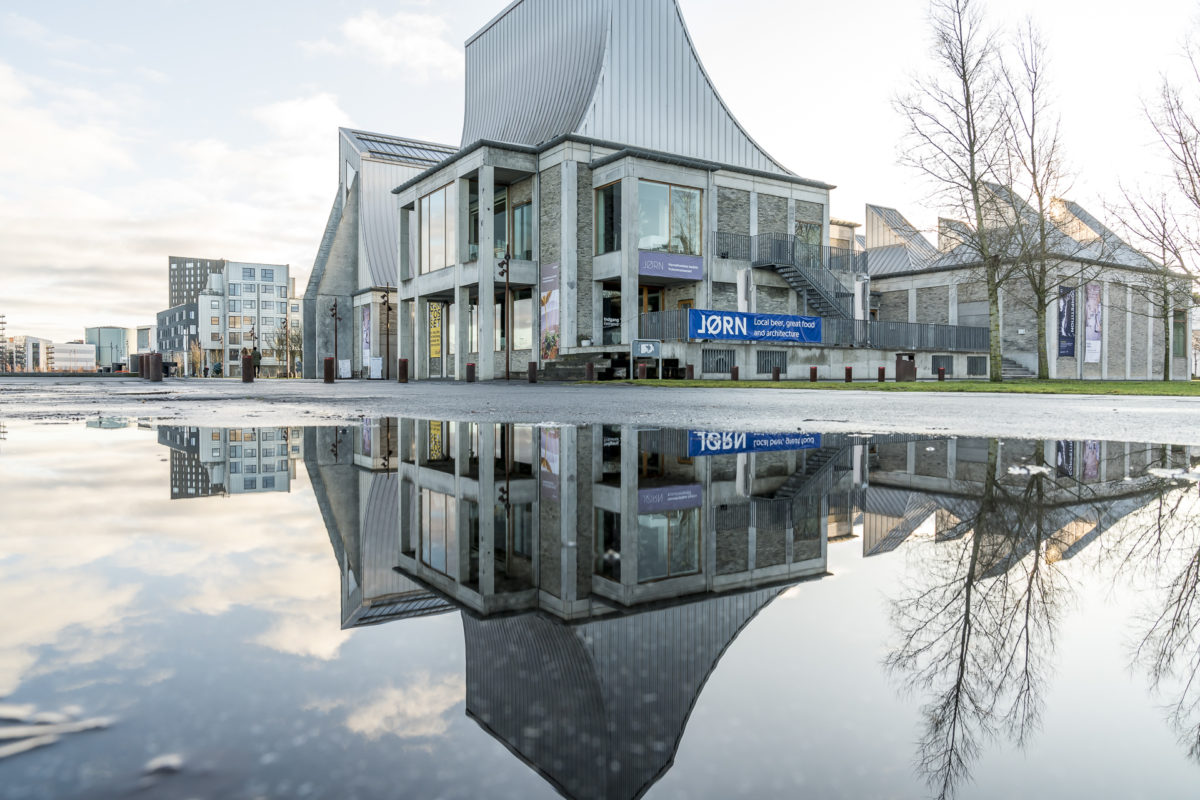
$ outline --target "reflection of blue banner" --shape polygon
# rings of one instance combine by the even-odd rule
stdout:
[[[645,513],[661,511],[681,510],[700,507],[702,503],[702,487],[698,484],[640,489],[638,493],[638,513]]]
[[[639,251],[639,265],[638,274],[642,276],[669,278],[687,280],[702,280],[704,276],[703,269],[703,259],[699,256],[658,252]]]
[[[820,343],[822,339],[822,321],[820,317],[717,311],[690,308],[688,316],[689,339],[762,341],[785,341],[807,343]]]
[[[688,457],[733,453],[778,451],[816,449],[821,447],[821,434],[791,432],[779,433],[711,432],[693,430],[688,432]]]
[[[1076,335],[1076,300],[1074,287],[1059,286],[1058,313],[1059,317],[1058,324],[1059,331],[1058,346],[1058,355],[1065,357],[1074,357],[1076,353],[1075,339]]]

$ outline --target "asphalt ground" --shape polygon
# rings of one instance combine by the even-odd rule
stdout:
[[[0,377],[0,419],[50,422],[101,417],[118,417],[201,425],[273,424],[278,425],[325,424],[368,417],[407,416],[435,419],[552,424],[617,423],[692,429],[885,433],[936,433],[940,435],[1168,442],[1200,446],[1200,398],[1064,395],[885,393],[849,391],[654,387],[619,384],[526,383],[522,381],[488,383],[341,381],[331,385],[309,380],[259,380],[249,385],[233,379],[170,379],[156,384],[134,378]]]

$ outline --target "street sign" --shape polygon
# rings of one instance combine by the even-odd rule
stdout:
[[[661,358],[661,341],[657,340],[646,340],[634,339],[632,349],[632,354],[635,359],[641,358],[652,359],[657,359]]]

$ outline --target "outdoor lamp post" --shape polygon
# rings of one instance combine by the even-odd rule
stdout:
[[[390,287],[381,290],[381,301],[385,326],[385,349],[386,353],[384,362],[385,370],[382,376],[385,380],[390,380],[390,312],[391,308],[390,301]]]
[[[333,322],[334,332],[334,351],[333,355],[335,364],[335,376],[337,373],[338,346],[338,324],[342,319],[338,313],[338,299],[335,298],[330,309],[330,315]]]
[[[511,321],[511,316],[509,308],[510,300],[510,250],[507,246],[504,258],[499,263],[499,274],[505,278],[505,291],[502,317],[504,322],[503,327],[503,332],[505,339],[505,377],[506,381],[510,380],[511,352],[511,337],[510,333]]]

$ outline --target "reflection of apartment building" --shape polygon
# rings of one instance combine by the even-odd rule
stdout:
[[[195,365],[191,346],[198,341],[197,305],[194,300],[157,313],[156,345],[163,356],[164,362],[173,362],[186,374],[193,374]]]
[[[223,494],[239,494],[282,491],[290,491],[291,481],[295,476],[295,460],[303,456],[303,438],[300,428],[224,428],[159,426],[159,443],[171,447],[171,497],[177,499]]]

